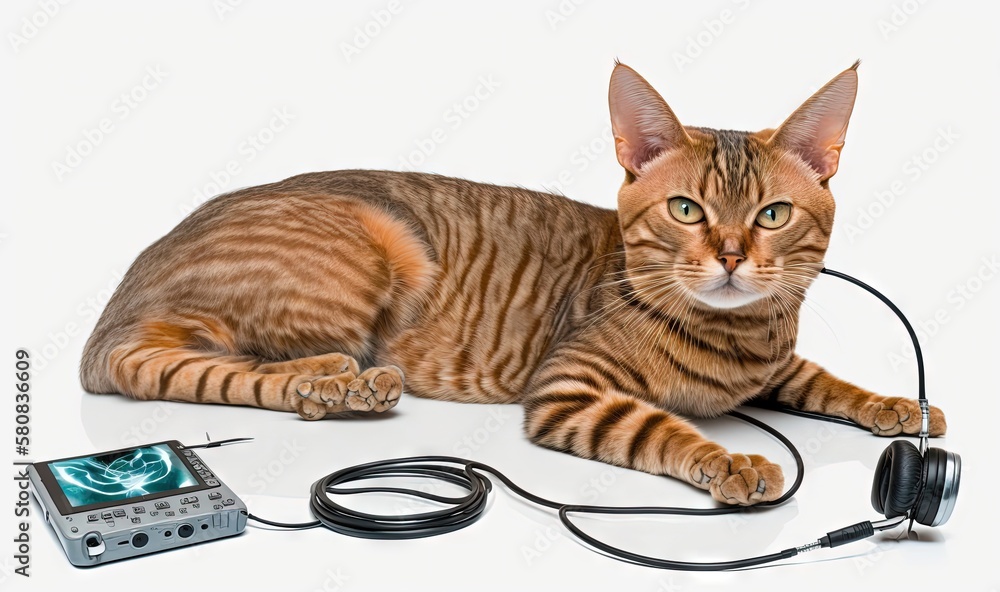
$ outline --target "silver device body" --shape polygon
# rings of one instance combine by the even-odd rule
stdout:
[[[43,513],[45,521],[52,527],[70,562],[75,566],[87,567],[236,535],[246,529],[247,507],[235,493],[211,472],[196,454],[178,444],[181,458],[192,472],[200,477],[199,490],[157,496],[153,499],[125,500],[115,505],[75,512],[66,512],[54,498],[62,494],[50,491],[52,484],[43,479],[36,463],[28,467],[31,490]]]

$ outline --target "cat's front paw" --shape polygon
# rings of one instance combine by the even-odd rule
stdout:
[[[303,419],[314,420],[322,419],[331,413],[337,413],[349,410],[345,401],[348,395],[348,385],[357,378],[353,372],[348,371],[334,376],[322,376],[301,382],[295,388],[295,392],[290,395],[291,406]]]
[[[881,436],[894,436],[902,433],[914,435],[919,433],[921,424],[921,411],[917,400],[894,397],[879,397],[878,399],[865,403],[861,408],[858,421],[862,425],[870,428],[874,434]],[[947,426],[943,411],[931,405],[929,431],[931,436],[940,436],[945,434]]]
[[[750,505],[766,501],[771,501],[780,497],[784,487],[783,473],[780,466],[770,462],[762,456],[729,453],[723,449],[708,454],[696,462],[691,471],[691,479],[696,486],[709,490],[715,500],[729,504]]]
[[[347,385],[347,392],[345,402],[348,408],[354,411],[364,411],[383,412],[394,407],[397,403],[402,393],[404,382],[402,370],[395,366],[368,368]]]

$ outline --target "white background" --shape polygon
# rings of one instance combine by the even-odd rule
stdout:
[[[687,124],[739,129],[774,127],[823,83],[861,57],[860,90],[839,173],[831,184],[839,206],[827,263],[884,289],[921,329],[930,399],[946,411],[951,431],[938,444],[963,456],[962,490],[952,521],[939,529],[918,528],[919,540],[882,539],[800,556],[792,566],[725,574],[662,572],[626,565],[590,552],[561,533],[550,514],[530,508],[499,490],[485,518],[466,530],[435,539],[404,542],[359,541],[323,531],[276,533],[252,527],[238,538],[87,570],[71,568],[43,523],[32,521],[31,580],[12,574],[15,488],[7,477],[0,489],[0,581],[5,589],[105,588],[114,582],[152,591],[212,582],[242,589],[335,590],[432,589],[817,589],[963,586],[963,590],[996,590],[1000,580],[988,559],[993,485],[998,314],[996,271],[986,263],[1000,255],[997,234],[997,7],[989,3],[892,0],[823,3],[783,1],[627,2],[517,1],[491,5],[407,0],[321,3],[245,1],[225,12],[223,2],[75,2],[46,10],[51,0],[3,3],[3,215],[0,222],[4,310],[0,355],[8,369],[0,415],[0,456],[13,460],[13,355],[18,346],[34,351],[31,460],[40,460],[172,438],[190,442],[253,435],[254,443],[205,452],[206,461],[261,515],[280,520],[307,519],[306,488],[321,475],[357,462],[418,453],[464,454],[494,464],[530,490],[561,500],[624,504],[710,505],[708,497],[672,480],[621,470],[531,446],[520,433],[521,409],[404,399],[392,415],[378,420],[306,423],[292,415],[249,409],[144,402],[83,393],[75,376],[82,346],[119,277],[141,250],[171,229],[203,197],[315,170],[411,167],[481,181],[561,190],[575,199],[612,207],[622,176],[608,138],[607,83],[615,57],[642,72]],[[806,483],[791,504],[775,510],[710,520],[587,521],[587,528],[637,552],[691,560],[723,559],[774,551],[808,542],[833,529],[875,516],[867,501],[874,462],[887,442],[859,430],[756,412],[788,434],[806,455]],[[872,297],[825,277],[814,286],[802,317],[800,351],[845,378],[886,394],[915,395],[914,367],[900,325]],[[727,418],[700,424],[731,449],[768,454],[793,474],[791,460],[768,437]],[[247,148],[248,135],[270,141],[260,150]],[[69,149],[87,154],[73,162]]]

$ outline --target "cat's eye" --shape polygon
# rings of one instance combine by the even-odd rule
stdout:
[[[756,223],[764,228],[775,229],[782,227],[787,222],[790,217],[791,209],[791,204],[785,203],[775,203],[766,207],[759,212],[756,218]]]
[[[687,224],[693,224],[704,220],[704,212],[701,207],[690,199],[680,197],[676,197],[669,200],[668,204],[668,208],[672,216],[680,222]]]

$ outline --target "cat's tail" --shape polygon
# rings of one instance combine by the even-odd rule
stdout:
[[[97,326],[86,342],[81,360],[79,371],[79,377],[81,385],[87,392],[102,394],[120,392],[111,375],[110,354],[119,345],[129,341],[129,331],[122,325],[109,326],[100,321]]]

